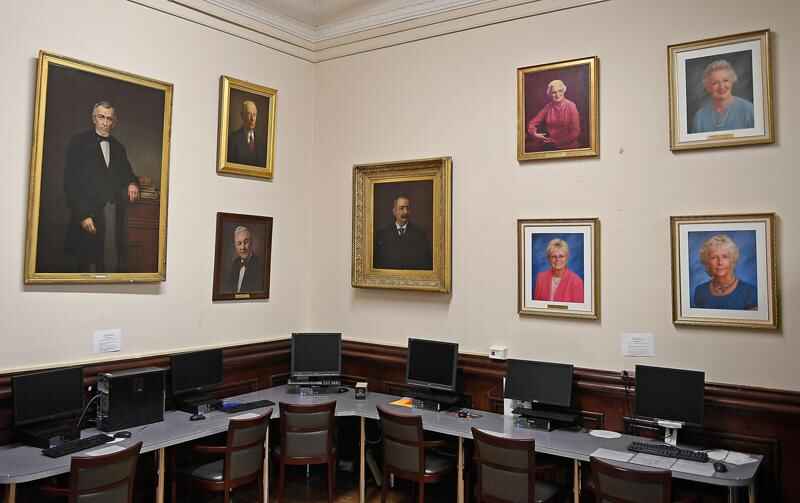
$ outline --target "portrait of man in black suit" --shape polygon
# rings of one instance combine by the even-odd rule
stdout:
[[[264,268],[262,258],[253,253],[253,240],[251,230],[241,224],[235,228],[233,235],[233,243],[236,255],[230,264],[230,269],[226,276],[227,282],[225,288],[225,292],[242,293],[256,292],[264,290]]]
[[[79,273],[106,273],[127,272],[127,222],[126,213],[127,203],[137,201],[139,197],[139,185],[128,158],[126,148],[111,134],[116,122],[115,107],[109,101],[100,101],[92,108],[91,119],[94,127],[73,136],[67,147],[65,167],[64,190],[70,214],[64,249],[66,255],[73,257]]]
[[[227,158],[228,162],[260,167],[264,167],[266,162],[266,146],[264,128],[258,127],[258,108],[255,102],[249,99],[242,102],[241,111],[242,126],[230,134],[227,145],[228,149]]]
[[[393,197],[391,211],[393,218],[392,222],[377,229],[374,236],[373,267],[379,269],[432,270],[432,246],[425,231],[410,220],[412,204],[411,197],[405,193],[399,193]]]

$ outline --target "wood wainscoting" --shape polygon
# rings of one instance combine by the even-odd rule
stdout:
[[[735,385],[706,383],[705,428],[701,431],[686,430],[681,433],[682,440],[711,446],[762,454],[766,457],[758,480],[758,501],[791,503],[800,499],[800,477],[793,476],[800,470],[800,393]],[[591,369],[575,368],[573,393],[576,407],[580,410],[586,428],[601,428],[652,436],[660,433],[652,421],[633,417],[634,382],[617,372]],[[225,381],[216,391],[217,396],[229,396],[286,383],[290,361],[289,339],[224,348]],[[366,381],[370,392],[401,394],[406,390],[405,379],[406,348],[344,340],[343,345],[343,383],[351,385],[357,381]],[[459,360],[464,392],[471,399],[473,408],[502,413],[502,382],[506,369],[505,362],[483,356],[461,354]],[[85,365],[84,370],[84,385],[95,385],[97,373],[148,366],[169,367],[169,355]],[[1,375],[0,380],[0,445],[13,442],[10,375]]]

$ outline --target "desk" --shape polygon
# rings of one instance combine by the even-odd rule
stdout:
[[[471,427],[513,438],[535,440],[536,451],[574,460],[574,502],[580,502],[581,463],[588,462],[592,452],[599,448],[626,451],[628,443],[641,438],[628,435],[615,439],[594,438],[586,433],[557,430],[550,432],[520,427],[513,417],[477,410],[481,417],[470,419],[458,417],[450,413],[395,407],[401,411],[422,416],[424,430],[458,437],[457,480],[457,502],[464,503],[464,440],[472,438]],[[164,503],[165,448],[226,431],[230,418],[238,416],[219,412],[208,413],[204,421],[189,421],[189,414],[178,411],[167,411],[163,422],[131,428],[132,438],[119,443],[123,446],[139,441],[143,442],[142,453],[154,452],[157,458],[158,482],[156,489],[156,503]],[[285,385],[231,398],[242,402],[267,399],[275,402],[273,419],[279,416],[277,403],[311,404],[337,400],[336,415],[360,417],[360,449],[359,502],[365,503],[365,419],[378,419],[376,405],[386,405],[399,397],[369,392],[366,400],[355,400],[353,391],[330,395],[310,395],[289,394]],[[42,456],[39,449],[26,446],[7,446],[0,448],[0,484],[5,485],[5,503],[15,503],[16,484],[69,472],[70,456],[53,459]],[[708,477],[673,471],[674,478],[727,487],[730,495],[738,487],[748,487],[749,503],[755,503],[755,478],[762,456],[755,456],[759,462],[740,466],[729,466],[729,471]],[[264,472],[264,492],[268,492],[268,470]],[[97,431],[87,430],[83,435],[91,435]],[[647,469],[639,465],[627,465],[639,469]],[[263,412],[263,408],[251,412]]]

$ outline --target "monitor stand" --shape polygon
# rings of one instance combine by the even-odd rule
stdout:
[[[657,420],[657,424],[665,429],[664,443],[673,446],[677,446],[678,430],[682,428],[684,423],[679,421]]]
[[[459,393],[436,390],[428,388],[409,388],[407,394],[410,398],[415,399],[415,407],[423,408],[428,410],[441,411],[459,405],[463,397]]]
[[[76,417],[43,422],[15,428],[15,432],[24,444],[43,449],[62,444],[65,440],[73,440],[80,437],[80,430],[76,428]]]

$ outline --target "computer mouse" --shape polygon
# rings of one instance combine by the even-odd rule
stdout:
[[[190,417],[190,421],[191,421],[203,420],[207,418],[202,414],[198,413],[191,416]]]
[[[457,416],[461,418],[468,418],[469,416],[469,410],[465,409],[459,409],[457,412]]]
[[[719,461],[713,463],[714,468],[715,472],[718,472],[723,473],[728,471],[727,467],[726,466],[723,462]]]
[[[129,431],[119,431],[114,434],[114,438],[119,439],[126,439],[131,437],[132,433]]]

